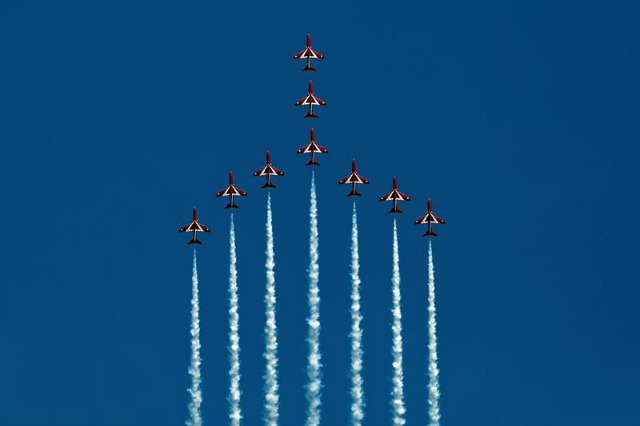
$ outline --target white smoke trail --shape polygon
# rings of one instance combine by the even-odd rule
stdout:
[[[358,238],[357,216],[356,205],[354,201],[353,207],[352,222],[351,245],[351,278],[352,284],[351,303],[351,317],[352,323],[350,336],[351,340],[351,421],[352,425],[357,426],[361,426],[364,416],[364,403],[362,371],[363,365],[362,332],[360,325],[362,318],[360,310],[360,292],[359,261]]]
[[[318,284],[319,280],[318,226],[316,193],[314,172],[312,172],[310,195],[310,242],[309,249],[310,253],[308,301],[309,305],[308,330],[307,340],[308,344],[308,363],[307,370],[308,382],[306,386],[306,397],[308,402],[306,426],[319,426],[321,417],[321,373],[320,332],[320,323],[319,319],[320,309],[320,301]]]
[[[189,390],[191,397],[191,401],[188,408],[189,408],[190,419],[185,422],[190,426],[202,426],[202,419],[200,409],[202,401],[202,395],[200,387],[201,383],[201,374],[200,367],[201,363],[200,350],[201,346],[199,336],[200,332],[199,323],[199,304],[198,283],[197,264],[196,251],[194,247],[192,278],[191,322],[191,363],[188,371],[191,378],[191,386]]]
[[[428,329],[429,341],[428,345],[429,351],[429,363],[428,367],[429,373],[429,408],[430,426],[440,426],[440,421],[439,399],[440,395],[438,374],[439,375],[437,351],[436,322],[435,293],[435,283],[431,241],[429,242],[428,261],[428,272],[429,276],[428,293]]]
[[[394,218],[393,229],[393,267],[392,284],[393,306],[392,310],[393,314],[393,323],[392,327],[393,335],[393,344],[392,348],[393,360],[393,387],[392,394],[393,424],[397,426],[404,425],[406,421],[404,416],[406,411],[404,403],[403,388],[403,365],[402,332],[402,325],[400,280],[399,253],[396,221]]]
[[[272,219],[271,200],[270,192],[268,192],[267,201],[267,210],[266,233],[267,240],[266,253],[266,278],[267,282],[265,300],[266,311],[265,340],[266,348],[264,356],[266,360],[265,383],[265,412],[264,421],[267,426],[277,426],[279,414],[278,371],[278,362],[277,351],[278,347],[276,322],[275,265],[274,243]]]
[[[229,357],[230,365],[229,374],[230,380],[228,402],[229,400],[229,417],[233,426],[239,426],[242,417],[240,406],[240,353],[239,330],[238,296],[237,275],[236,262],[237,264],[234,223],[233,214],[231,214],[230,231],[230,266],[229,289]]]

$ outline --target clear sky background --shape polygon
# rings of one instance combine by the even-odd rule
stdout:
[[[340,426],[348,422],[350,200],[335,182],[347,173],[354,155],[360,171],[372,181],[359,200],[364,328],[364,378],[367,425],[390,424],[391,356],[391,218],[377,198],[390,189],[392,175],[397,174],[401,190],[413,197],[399,217],[407,415],[409,426],[427,423],[426,240],[412,223],[432,197],[435,211],[447,220],[434,244],[443,426],[640,425],[640,331],[638,262],[639,144],[640,7],[632,1],[540,1],[308,2],[280,3],[108,1],[0,1],[0,425],[10,426],[177,425],[187,419],[191,272],[192,249],[177,229],[189,221],[193,204],[199,208],[201,220],[213,229],[199,249],[204,418],[208,425],[227,424],[227,309],[229,213],[213,194],[224,187],[229,169],[235,170],[237,185],[249,192],[236,215],[239,261],[242,408],[247,425],[260,424],[264,365],[264,229],[266,194],[250,174],[263,164],[265,149],[271,149],[274,164],[286,172],[274,194],[282,425],[301,425],[304,418],[308,249],[309,169],[294,151],[307,142],[311,123],[318,141],[330,150],[317,169],[320,238],[321,338],[324,366],[323,425]],[[329,102],[312,123],[293,102],[305,94],[308,77],[290,57],[304,46],[307,31],[326,58],[313,76],[317,94]]]

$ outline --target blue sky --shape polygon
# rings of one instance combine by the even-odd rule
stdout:
[[[358,201],[363,289],[364,375],[368,425],[389,424],[391,379],[391,217],[377,200],[397,174],[401,190],[412,196],[399,219],[407,414],[409,426],[427,423],[426,240],[412,223],[432,197],[435,211],[447,220],[434,244],[443,424],[456,426],[639,425],[640,325],[637,266],[640,38],[636,20],[640,8],[632,2],[496,2],[472,1],[300,3],[128,2],[57,2],[3,1],[0,5],[0,381],[0,425],[176,425],[187,419],[191,249],[176,231],[189,220],[193,204],[211,231],[199,253],[205,424],[226,424],[227,358],[228,212],[213,194],[224,187],[229,169],[235,170],[237,185],[249,192],[236,216],[239,261],[242,404],[247,426],[260,423],[262,402],[265,193],[251,173],[263,164],[264,150],[271,149],[274,163],[286,172],[273,196],[281,376],[281,425],[302,425],[304,403],[308,222],[310,170],[294,151],[307,141],[310,122],[293,102],[305,94],[308,77],[291,58],[311,32],[315,46],[327,56],[313,76],[315,92],[329,103],[314,123],[317,141],[331,150],[317,170],[320,240],[321,342],[324,360],[324,425],[345,425],[348,418],[350,200],[335,182],[347,173],[354,155],[360,171],[372,181]]]

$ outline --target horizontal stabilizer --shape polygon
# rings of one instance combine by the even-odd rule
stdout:
[[[389,213],[403,213],[403,212],[400,208],[396,207],[392,207],[388,212]]]
[[[310,160],[304,165],[318,165],[319,167],[320,163],[317,160],[313,159],[314,160]]]
[[[188,245],[193,244],[197,244],[202,245],[202,243],[199,239],[195,238],[197,239],[193,239],[188,242]]]
[[[320,116],[314,112],[308,112],[302,117],[306,118],[310,117],[314,118],[318,118]]]
[[[423,236],[438,236],[438,234],[432,231],[428,231],[424,233]]]
[[[276,185],[271,182],[268,182],[261,186],[263,187],[260,188],[276,188]]]
[[[311,65],[309,65],[304,67],[300,70],[305,71],[317,71],[315,67]]]
[[[346,195],[349,196],[361,196],[362,194],[357,191],[355,189],[351,191]]]
[[[225,206],[225,209],[232,208],[237,208],[235,209],[239,208],[239,206],[235,204],[230,203]]]

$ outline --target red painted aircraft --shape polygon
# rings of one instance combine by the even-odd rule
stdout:
[[[266,165],[252,174],[254,177],[261,176],[267,176],[266,183],[261,188],[277,188],[271,181],[271,176],[273,175],[280,176],[284,176],[284,172],[283,172],[272,165],[271,162],[270,152],[268,150],[266,153]]]
[[[397,201],[410,201],[410,197],[407,195],[400,192],[397,187],[397,179],[394,175],[393,180],[393,186],[392,191],[380,197],[380,201],[393,201],[393,207],[387,213],[392,213],[394,212],[399,213],[403,212],[397,206]]]
[[[321,165],[315,158],[315,153],[328,153],[328,150],[322,146],[316,143],[314,130],[315,129],[311,128],[310,133],[310,142],[306,145],[297,150],[297,154],[303,154],[310,153],[310,160],[304,165]]]
[[[428,223],[428,230],[422,236],[435,236],[439,235],[432,231],[432,224],[436,223],[439,224],[445,224],[445,220],[436,215],[432,211],[431,201],[432,200],[428,199],[428,210],[426,214],[415,221],[414,224],[418,225],[419,224],[423,224]]]
[[[193,209],[193,219],[191,223],[179,229],[179,232],[192,232],[192,239],[187,244],[203,244],[197,237],[197,232],[211,232],[210,228],[200,223],[197,218],[197,211],[195,207]]]
[[[225,209],[230,208],[239,208],[239,206],[234,203],[234,196],[246,196],[247,193],[234,185],[234,180],[232,170],[229,173],[229,185],[224,189],[217,193],[216,192],[216,197],[226,196],[230,196],[230,201],[225,207]]]
[[[312,71],[316,71],[316,68],[311,65],[311,59],[324,59],[324,55],[321,53],[315,50],[311,47],[311,37],[309,33],[307,36],[306,46],[305,49],[299,52],[293,56],[293,59],[306,59],[306,66],[301,71],[305,71],[309,70]]]
[[[311,80],[309,80],[308,93],[306,96],[298,100],[295,104],[296,106],[305,105],[309,105],[309,111],[303,117],[311,117],[316,118],[319,116],[313,110],[313,106],[316,105],[325,106],[326,102],[322,99],[314,95],[313,90],[313,85]]]
[[[352,161],[352,167],[351,174],[341,179],[337,184],[345,184],[349,183],[352,184],[352,190],[346,196],[362,196],[356,189],[356,184],[368,184],[370,183],[368,179],[358,174],[356,168],[356,161],[354,158]]]

